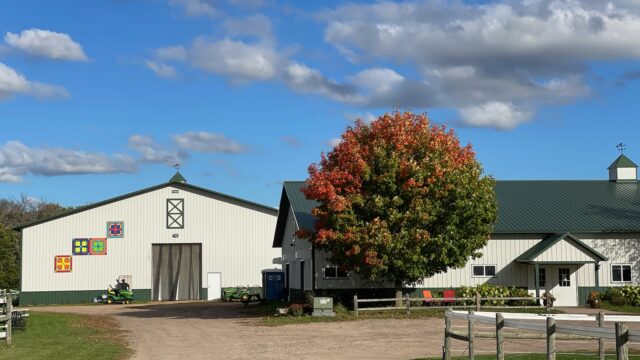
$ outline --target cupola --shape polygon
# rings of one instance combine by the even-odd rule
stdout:
[[[622,153],[608,168],[609,172],[609,180],[617,182],[633,182],[637,181],[637,170],[638,166],[631,160]]]
[[[169,183],[184,183],[188,182],[186,180],[178,170],[169,181]]]

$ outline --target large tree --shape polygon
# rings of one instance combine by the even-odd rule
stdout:
[[[369,124],[358,121],[344,132],[338,145],[327,154],[322,153],[320,163],[309,166],[309,177],[303,190],[307,198],[316,200],[321,204],[313,210],[317,220],[314,231],[300,231],[298,235],[311,241],[319,248],[328,251],[332,262],[370,279],[392,281],[395,285],[397,296],[401,295],[404,286],[447,270],[464,266],[469,259],[481,256],[480,249],[486,245],[496,220],[497,206],[494,190],[495,180],[485,175],[470,145],[463,146],[453,131],[431,123],[425,115],[395,112],[380,117]]]
[[[0,289],[18,289],[20,286],[20,234],[12,230],[13,227],[32,221],[39,220],[60,213],[66,209],[57,204],[44,201],[35,201],[23,195],[19,200],[14,200],[0,199]]]

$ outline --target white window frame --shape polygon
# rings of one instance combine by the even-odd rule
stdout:
[[[633,276],[632,273],[632,264],[628,263],[616,263],[610,265],[611,277],[611,282],[617,284],[625,284],[632,283]],[[614,281],[613,278],[613,267],[615,266],[620,266],[621,276],[621,280],[619,281]],[[631,275],[631,279],[627,281],[624,280],[624,275],[623,267],[625,266],[629,266]]]
[[[496,264],[473,264],[471,270],[473,279],[474,278],[493,278],[497,277],[497,275],[498,269]],[[494,275],[475,275],[474,267],[483,267],[483,274],[486,274],[486,267],[488,266],[493,266],[494,268]]]
[[[338,276],[338,265],[325,265],[322,269],[322,271],[323,279],[328,280],[335,280],[346,279],[350,278],[351,274],[347,270],[346,274],[348,274],[344,277],[342,277]],[[335,268],[336,272],[336,277],[328,277],[324,274],[326,274],[325,269],[331,267]]]

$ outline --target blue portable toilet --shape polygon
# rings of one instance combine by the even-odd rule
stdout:
[[[284,286],[284,274],[283,270],[277,269],[269,269],[265,270],[262,270],[262,282],[264,294],[264,299],[269,300],[281,300],[284,298],[284,294],[283,290]]]

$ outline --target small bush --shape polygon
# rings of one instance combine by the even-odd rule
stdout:
[[[305,315],[311,314],[313,309],[311,305],[307,304],[304,304],[294,303],[289,305],[288,310],[289,315],[296,317],[299,317]]]
[[[334,305],[334,309],[333,309],[336,314],[347,314],[348,312],[348,308],[340,302],[339,302],[335,304]]]
[[[508,287],[486,284],[482,284],[474,287],[467,287],[463,286],[456,290],[456,297],[467,298],[474,298],[477,291],[481,297],[497,298],[516,297],[533,297],[528,293],[527,289],[512,287]],[[506,305],[513,306],[535,305],[535,301],[533,300],[508,300],[510,301],[498,300],[482,301],[482,305],[502,306]],[[470,300],[468,301],[460,302],[470,306],[476,302]]]
[[[640,306],[640,286],[623,286],[621,287],[612,287],[608,289],[605,293],[601,295],[602,300],[607,301],[614,305],[619,306],[629,305],[634,306]]]

